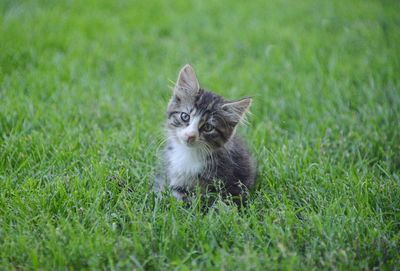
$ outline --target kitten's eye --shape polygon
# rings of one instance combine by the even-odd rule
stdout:
[[[212,124],[206,123],[203,128],[205,132],[211,132],[214,128],[214,126]]]
[[[184,122],[188,122],[190,119],[190,115],[186,114],[188,113],[182,112],[181,114],[181,118]]]

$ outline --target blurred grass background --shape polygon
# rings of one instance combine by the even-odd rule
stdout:
[[[5,270],[32,269],[259,270],[263,269],[348,270],[365,269],[398,270],[400,241],[400,94],[399,90],[400,58],[400,5],[398,1],[197,1],[18,1],[0,0],[0,264]],[[248,208],[242,211],[222,203],[205,214],[195,205],[188,209],[171,199],[155,202],[149,191],[156,162],[166,105],[171,92],[168,86],[176,79],[179,68],[187,62],[195,66],[201,85],[229,98],[254,96],[250,125],[241,129],[258,161],[258,188],[252,195]]]

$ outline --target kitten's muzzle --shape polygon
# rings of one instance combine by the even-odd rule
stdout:
[[[195,142],[196,141],[198,136],[194,133],[185,133],[184,136],[185,134],[185,139],[188,144],[191,144]]]

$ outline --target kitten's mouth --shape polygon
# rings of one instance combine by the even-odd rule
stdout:
[[[198,142],[197,140],[195,141],[187,141],[179,138],[179,143],[187,147],[193,148],[198,146]]]
[[[198,145],[197,142],[198,141],[191,142],[187,141],[183,141],[182,143],[186,146],[189,147],[193,148],[191,147],[196,147]]]

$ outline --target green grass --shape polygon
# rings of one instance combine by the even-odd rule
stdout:
[[[202,1],[192,3],[185,1],[23,1],[1,0],[0,9],[0,270],[42,269],[249,270],[299,269],[308,270],[399,270],[400,230],[400,6],[398,1]],[[193,64],[203,86],[229,98],[254,97],[249,126],[240,129],[258,160],[258,187],[250,197],[249,206],[242,211],[221,202],[205,214],[195,205],[187,209],[170,197],[157,203],[149,192],[156,163],[166,106],[170,93],[169,80],[176,80],[178,69],[185,63]]]

